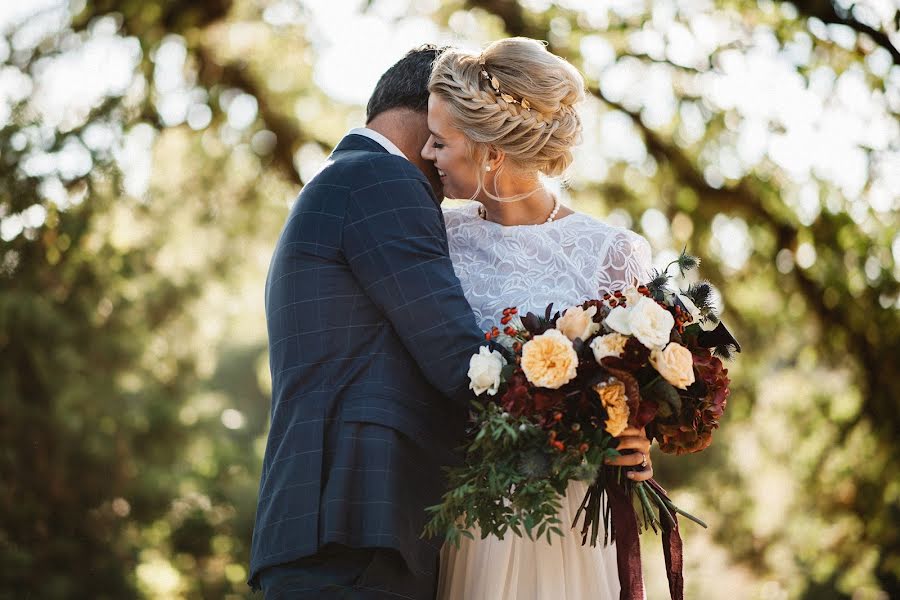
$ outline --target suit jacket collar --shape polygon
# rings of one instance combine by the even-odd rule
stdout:
[[[387,154],[391,154],[386,149],[373,139],[363,136],[355,134],[347,134],[332,151],[332,156],[336,155],[341,152],[350,151],[362,151],[377,152]],[[430,184],[424,174],[420,171],[418,167],[414,168],[426,185],[427,190],[431,198],[439,208],[442,200],[436,197]],[[410,162],[410,166],[415,166]]]
[[[333,153],[345,151],[368,151],[373,152],[388,153],[388,150],[372,139],[367,137],[355,134],[347,134],[334,149]]]

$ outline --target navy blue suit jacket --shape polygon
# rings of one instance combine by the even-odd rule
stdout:
[[[460,442],[470,399],[466,374],[470,357],[484,341],[449,259],[445,226],[438,202],[422,172],[409,161],[389,153],[370,138],[348,134],[335,149],[326,166],[306,185],[292,208],[274,252],[266,284],[266,308],[273,393],[270,430],[263,465],[251,557],[250,582],[254,586],[259,570],[315,553],[327,542],[396,548],[414,571],[433,570],[440,540],[425,542],[418,538],[425,520],[424,506],[438,502],[442,491],[441,465],[454,462],[453,450]],[[353,423],[379,426],[350,428]]]

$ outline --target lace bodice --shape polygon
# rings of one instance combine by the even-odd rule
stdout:
[[[642,236],[628,230],[605,224],[583,213],[575,213],[548,224],[516,226],[505,226],[482,219],[478,214],[479,203],[472,201],[460,207],[444,209],[451,258],[466,297],[482,330],[498,324],[504,308],[517,305],[522,315],[529,311],[542,315],[549,302],[560,310],[632,283],[644,283],[649,279],[651,260],[650,246]]]

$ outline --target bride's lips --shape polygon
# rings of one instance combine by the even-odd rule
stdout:
[[[441,169],[437,167],[436,168],[438,173],[441,178],[444,178],[446,175],[446,173]]]

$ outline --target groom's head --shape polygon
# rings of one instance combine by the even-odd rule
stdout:
[[[428,85],[434,61],[446,48],[428,44],[411,50],[381,76],[368,102],[366,126],[388,137],[426,176],[439,200],[443,195],[442,185],[434,164],[421,158],[421,151],[429,136],[427,125]]]

